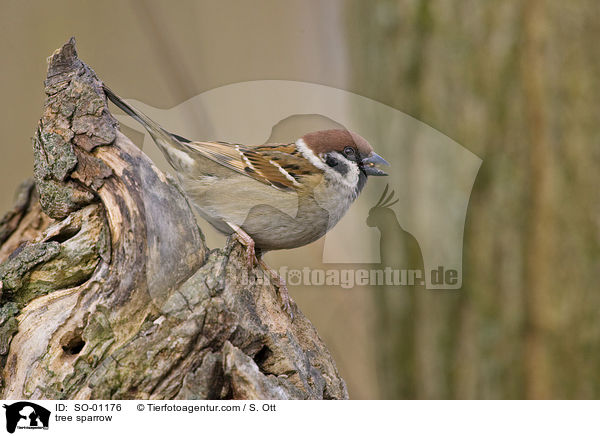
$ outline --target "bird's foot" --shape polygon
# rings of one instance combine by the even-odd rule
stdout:
[[[240,242],[240,243],[246,247],[246,262],[248,269],[252,269],[257,262],[257,257],[255,251],[255,243],[253,239],[245,232],[238,226],[232,223],[228,222],[226,223],[235,231],[236,237]]]
[[[293,301],[290,296],[287,287],[285,280],[273,269],[266,264],[263,259],[259,259],[259,263],[262,268],[271,276],[271,280],[274,282],[278,289],[279,297],[281,301],[281,306],[285,312],[289,315],[293,322],[294,316],[292,309],[292,305]]]
[[[289,295],[285,280],[273,269],[266,264],[262,258],[258,258],[256,255],[254,240],[238,226],[232,223],[228,222],[227,223],[235,233],[236,237],[246,248],[246,262],[249,269],[253,268],[257,262],[270,276],[272,281],[278,289],[279,296],[283,310],[289,315],[292,322],[294,317],[292,309],[292,305],[293,301]]]

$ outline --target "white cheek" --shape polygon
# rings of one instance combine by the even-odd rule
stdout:
[[[304,157],[316,167],[324,171],[326,177],[332,181],[352,190],[354,190],[358,184],[359,174],[359,170],[358,165],[349,161],[339,153],[335,152],[339,160],[343,159],[348,167],[348,171],[343,175],[330,167],[306,145],[303,139],[299,139],[295,142],[297,147]]]
[[[353,162],[349,162],[348,164],[350,168],[348,172],[343,177],[347,186],[354,188],[358,185],[360,171],[357,164]]]
[[[359,169],[357,164],[345,158],[344,156],[337,152],[332,153],[341,164],[346,166],[346,171],[344,175],[334,169],[328,167],[329,171],[327,173],[328,178],[338,183],[343,186],[348,188],[353,189],[357,186],[359,178]]]

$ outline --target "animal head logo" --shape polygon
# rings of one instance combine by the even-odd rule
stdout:
[[[386,198],[389,186],[387,183],[381,196],[375,206],[370,209],[367,220],[367,225],[370,227],[376,227],[382,230],[383,224],[384,223],[396,218],[395,212],[391,208],[394,204],[398,203],[399,199],[393,200],[395,193],[393,189]]]
[[[394,199],[395,195],[394,189],[388,193],[390,185],[386,185],[377,203],[370,209],[366,222],[367,226],[377,228],[380,234],[380,241],[381,263],[386,267],[394,267],[400,269],[421,271],[422,277],[418,284],[424,284],[423,259],[419,243],[413,235],[402,227],[395,212],[391,207],[400,202],[398,198]]]
[[[30,429],[48,429],[50,416],[51,412],[43,407],[31,402],[22,401],[8,405],[4,405],[6,417],[6,428],[9,433],[14,433],[17,428]]]

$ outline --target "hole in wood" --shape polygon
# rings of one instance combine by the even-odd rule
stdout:
[[[273,354],[269,347],[268,348],[265,344],[253,358],[254,361],[262,372],[265,373],[265,369],[264,368],[265,364],[267,361],[272,355]]]
[[[85,345],[85,342],[80,335],[76,335],[69,339],[66,344],[61,347],[65,353],[69,355],[75,355],[79,354]]]
[[[81,229],[75,228],[70,228],[69,227],[62,229],[58,234],[52,237],[47,240],[48,242],[53,241],[55,241],[62,244],[63,243],[75,236],[80,230]]]

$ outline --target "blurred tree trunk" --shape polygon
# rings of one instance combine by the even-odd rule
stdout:
[[[600,114],[600,57],[594,45],[600,35],[600,4],[594,1],[568,2],[536,0],[497,2],[422,0],[386,0],[373,2],[352,1],[346,20],[360,34],[349,43],[355,85],[369,89],[367,96],[397,108],[438,129],[484,159],[470,201],[464,238],[463,287],[460,291],[430,291],[422,289],[390,288],[377,293],[380,383],[384,398],[595,398],[600,395],[600,326],[597,320],[600,296],[597,290],[600,267],[600,195],[597,188],[600,165],[598,121]],[[381,252],[384,264],[394,266],[403,253]]]

